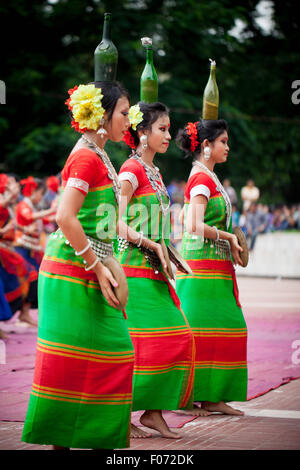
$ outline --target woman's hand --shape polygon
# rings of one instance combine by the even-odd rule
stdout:
[[[169,274],[167,269],[167,265],[163,252],[162,248],[160,244],[148,239],[146,245],[143,241],[143,246],[154,251],[160,260],[163,268],[164,273],[169,277]]]
[[[234,264],[243,265],[240,256],[240,252],[244,251],[243,250],[241,246],[239,244],[236,235],[232,234],[232,235],[229,240],[231,249],[231,253],[234,261]]]
[[[24,227],[24,233],[30,235],[38,235],[39,233],[36,223],[32,223]]]
[[[118,284],[112,275],[111,271],[106,267],[99,261],[95,267],[94,271],[97,276],[100,287],[103,295],[107,301],[110,306],[115,307],[119,304],[119,302],[114,293],[112,287],[118,287]]]

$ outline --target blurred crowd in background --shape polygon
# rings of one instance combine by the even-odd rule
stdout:
[[[232,207],[232,227],[239,226],[243,231],[247,239],[249,250],[253,250],[258,233],[259,234],[285,230],[300,230],[300,203],[296,203],[291,205],[280,204],[268,205],[260,202],[260,190],[255,185],[254,180],[249,179],[245,185],[241,188],[240,193],[233,188],[229,179],[225,179],[222,183],[230,199]],[[184,194],[186,182],[182,181],[173,180],[167,188],[171,199],[172,205],[176,205],[179,210],[172,210],[172,229],[173,239],[175,243],[179,240],[175,233],[180,233],[177,217],[180,211],[179,206],[183,207],[184,201]]]
[[[260,192],[253,180],[249,179],[244,187],[241,188],[240,193],[233,188],[229,179],[225,179],[222,183],[229,196],[232,206],[232,223],[233,227],[238,226],[242,229],[248,239],[249,249],[253,249],[257,235],[276,231],[289,230],[300,230],[300,203],[296,203],[291,205],[280,204],[268,205],[260,202]],[[177,240],[173,232],[182,232],[182,228],[178,229],[180,224],[178,217],[180,211],[184,204],[185,181],[172,180],[167,188],[171,200],[172,208],[171,212],[173,240]],[[45,210],[50,208],[53,203],[59,197],[61,186],[60,175],[44,177],[44,193],[40,201],[36,206],[36,210]],[[11,207],[12,208],[24,198],[21,190],[20,179],[15,175],[12,176],[17,185],[16,188],[17,194]],[[57,227],[54,219],[44,225],[43,230],[46,235],[52,233]]]

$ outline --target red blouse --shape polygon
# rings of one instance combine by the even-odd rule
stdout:
[[[89,188],[93,188],[103,186],[107,184],[111,184],[111,179],[108,178],[108,171],[101,159],[96,153],[89,149],[85,148],[82,148],[70,154],[62,171],[62,187],[73,187],[77,189],[86,196],[88,192]]]
[[[33,212],[29,205],[26,203],[27,202],[23,200],[17,204],[15,211],[16,220],[18,225],[22,226],[26,226],[32,224],[33,222]]]
[[[138,196],[144,194],[155,193],[148,178],[145,169],[140,162],[132,158],[125,161],[121,168],[119,173],[119,177],[120,181],[129,181],[133,188],[134,192],[134,196]]]
[[[216,186],[215,182],[212,180],[210,176],[202,172],[197,172],[192,175],[189,179],[186,186],[185,191],[185,202],[189,203],[193,197],[198,196],[196,195],[201,195],[205,196],[208,200],[212,197],[219,193]]]

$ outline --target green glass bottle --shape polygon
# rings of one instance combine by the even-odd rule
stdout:
[[[118,58],[118,51],[116,47],[113,43],[111,39],[111,13],[105,13],[104,16],[103,35],[102,40],[95,50],[94,57],[94,77],[95,81],[112,81],[116,79]]]
[[[147,47],[146,48],[146,63],[140,79],[140,98],[142,102],[149,103],[156,102],[158,99],[158,79],[156,71],[153,64],[153,60],[152,39],[148,38],[143,38],[141,39],[143,46]]]
[[[211,63],[210,68],[210,76],[204,91],[203,99],[202,118],[205,120],[217,120],[218,118],[219,97],[219,93],[218,88],[216,81],[216,62],[210,59],[209,59]]]

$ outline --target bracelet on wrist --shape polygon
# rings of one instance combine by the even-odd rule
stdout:
[[[85,267],[85,271],[89,271],[95,267],[96,265],[96,264],[101,260],[97,257],[95,261],[88,267]]]
[[[143,238],[143,231],[140,231],[140,235],[137,246],[139,248],[141,246]]]
[[[216,233],[216,237],[215,241],[219,241],[219,232],[216,226],[211,227],[214,229],[215,229]]]
[[[90,248],[91,244],[90,240],[88,240],[88,243],[84,249],[79,252],[75,251],[75,255],[77,256],[81,256],[83,254]]]

